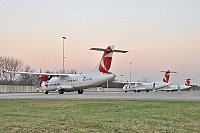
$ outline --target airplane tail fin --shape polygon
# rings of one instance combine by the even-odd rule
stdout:
[[[163,82],[168,83],[170,78],[170,70],[167,70],[165,73],[164,77],[163,78]]]
[[[119,50],[114,50],[114,45],[112,45],[108,46],[106,49],[98,48],[92,48],[89,50],[104,51],[104,53],[100,61],[93,71],[95,71],[108,74],[112,72],[109,72],[111,66],[112,60],[113,52],[116,52],[125,53],[129,51]]]
[[[172,72],[169,70],[165,71],[161,71],[161,72],[165,72],[165,74],[163,78],[163,82],[168,83],[170,78],[170,73],[178,73],[176,72]]]
[[[185,84],[186,86],[190,86],[190,82],[191,83],[190,81],[193,79],[187,78]]]

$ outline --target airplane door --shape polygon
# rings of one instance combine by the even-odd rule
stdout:
[[[156,86],[155,85],[157,84],[153,83],[153,88],[154,90]]]
[[[79,85],[80,87],[83,86],[83,81],[85,76],[83,75],[81,75],[79,79]]]

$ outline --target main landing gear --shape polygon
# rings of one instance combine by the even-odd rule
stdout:
[[[85,90],[78,90],[78,94],[83,94],[83,91]]]
[[[59,94],[64,94],[64,91],[61,89],[62,90],[58,90]]]
[[[58,94],[64,94],[64,91],[62,90],[57,91],[60,93]],[[45,91],[44,94],[48,94],[49,92],[50,91]]]
[[[58,90],[59,95],[60,94],[64,94],[64,90],[60,89],[62,90]],[[82,90],[78,90],[78,94],[83,94],[84,90],[80,89]],[[45,91],[44,94],[48,94],[49,92],[50,91]]]

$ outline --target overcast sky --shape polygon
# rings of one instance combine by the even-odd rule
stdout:
[[[175,84],[184,84],[184,79],[189,77],[193,79],[192,83],[200,85],[200,0],[0,0],[0,54],[22,60],[24,64],[29,65],[37,72],[41,67],[43,71],[47,70],[54,71],[62,69],[62,36],[66,36],[65,45],[65,68],[69,70],[74,69],[79,73],[84,73],[89,71],[94,68],[102,56],[102,52],[88,51],[92,47],[99,47],[106,48],[109,44],[114,44],[116,49],[121,49],[128,50],[130,53],[124,54],[114,53],[111,71],[118,75],[123,74],[124,76],[118,79],[123,81],[130,80],[130,63],[131,61],[132,81],[136,81],[145,79],[148,81],[154,81],[161,80],[163,74],[158,71],[170,69],[179,73],[171,75],[171,82]]]

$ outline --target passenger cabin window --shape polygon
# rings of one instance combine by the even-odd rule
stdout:
[[[128,85],[133,86],[135,85],[135,83],[131,83]]]

